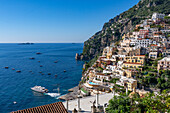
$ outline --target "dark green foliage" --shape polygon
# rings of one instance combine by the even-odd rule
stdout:
[[[162,94],[157,96],[153,94],[146,94],[144,98],[140,98],[139,94],[132,94],[132,97],[130,98],[125,96],[121,96],[115,97],[109,101],[109,105],[107,109],[106,107],[106,113],[155,113],[162,112],[160,113],[168,112],[166,113],[170,112],[170,96],[168,96],[167,91],[163,91],[163,93]]]
[[[121,96],[117,97],[114,97],[114,102],[112,99],[109,101],[109,105],[107,109],[106,110],[107,113],[129,113],[130,111],[130,98]]]

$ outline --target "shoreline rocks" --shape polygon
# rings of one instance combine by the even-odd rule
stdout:
[[[84,58],[83,54],[76,53],[75,59],[78,60],[84,60]]]

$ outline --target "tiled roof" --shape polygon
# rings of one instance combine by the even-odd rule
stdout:
[[[68,113],[62,102],[56,102],[58,103],[54,103],[41,106],[30,108],[22,110],[20,110],[12,112],[10,113]]]

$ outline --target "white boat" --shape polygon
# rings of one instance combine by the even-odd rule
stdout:
[[[44,87],[40,86],[35,86],[31,88],[32,90],[38,92],[43,93],[47,93],[48,91],[49,90]]]

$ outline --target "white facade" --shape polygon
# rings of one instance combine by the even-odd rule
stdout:
[[[109,70],[114,71],[116,68],[116,66],[111,65],[107,65],[106,70]],[[104,71],[104,70],[103,69],[103,71]]]
[[[136,44],[140,46],[141,47],[148,47],[151,43],[152,45],[152,40],[148,39],[144,39],[140,40],[136,40]]]
[[[153,21],[156,21],[158,19],[164,19],[165,14],[153,13],[152,18]]]
[[[123,61],[118,61],[117,66],[119,69],[122,69],[123,63]]]

